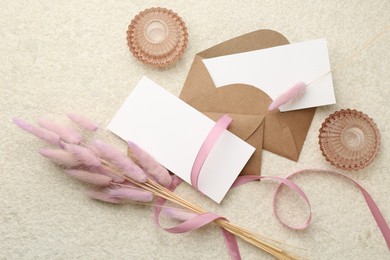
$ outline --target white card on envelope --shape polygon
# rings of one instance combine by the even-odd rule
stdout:
[[[126,141],[130,140],[138,145],[150,154],[162,165],[185,181],[191,183],[190,178],[192,166],[200,148],[213,126],[215,122],[164,89],[146,77],[143,77],[109,124],[108,129]],[[219,204],[251,156],[255,149],[239,138],[226,130],[218,140],[206,160],[199,175],[198,187],[200,191]]]
[[[203,61],[216,87],[221,87],[232,84],[239,83],[251,85],[260,89],[269,95],[274,100],[288,89],[297,83],[302,81],[307,84],[311,83],[300,98],[290,103],[284,105],[280,107],[280,111],[287,111],[327,105],[335,103],[335,98],[329,61],[327,45],[325,39],[314,40],[290,44],[264,49],[205,59]]]

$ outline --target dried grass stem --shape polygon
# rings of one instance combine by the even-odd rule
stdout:
[[[181,206],[186,209],[198,214],[203,214],[209,212],[202,208],[197,205],[190,202],[182,198],[173,192],[149,178],[147,180],[145,183],[140,183],[135,181],[121,173],[119,170],[114,168],[109,162],[102,160],[102,163],[111,170],[113,174],[117,175],[122,178],[143,190],[151,192],[154,195],[167,200]],[[231,223],[227,220],[222,219],[218,219],[213,222],[222,228],[223,228],[229,232],[255,246],[270,254],[278,259],[285,260],[298,259],[302,259],[270,243],[256,234],[248,230]],[[123,184],[115,184],[118,185],[125,185]]]

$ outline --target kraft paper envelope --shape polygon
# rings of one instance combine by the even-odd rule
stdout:
[[[297,162],[309,128],[315,112],[315,108],[284,112],[276,111],[270,112],[266,109],[272,101],[268,95],[259,89],[249,85],[237,84],[216,88],[202,60],[203,59],[273,47],[290,43],[283,35],[271,30],[259,30],[232,39],[201,52],[196,55],[180,95],[180,98],[198,110],[202,112],[214,120],[218,119],[222,114],[226,113],[232,117],[233,121],[228,130],[255,147],[256,151],[242,171],[242,175],[260,175],[262,148],[266,150]]]

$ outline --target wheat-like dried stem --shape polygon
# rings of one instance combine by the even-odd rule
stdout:
[[[250,231],[233,224],[226,220],[222,219],[214,220],[214,223],[240,238],[270,254],[278,259],[286,260],[293,259],[299,259],[299,258],[280,248],[266,241],[254,233]],[[208,212],[199,206],[188,201],[182,198],[170,190],[154,181],[149,178],[146,183],[139,183],[124,175],[119,171],[114,168],[107,161],[103,161],[103,164],[111,170],[111,172],[123,178],[133,184],[142,189],[150,192],[156,196],[163,198],[167,200],[183,207],[189,210],[198,214],[203,214]]]
[[[239,237],[255,246],[276,257],[279,259],[298,259],[298,258],[279,248],[265,241],[254,234],[254,233],[233,224],[226,220],[218,219],[213,222],[231,233]],[[162,192],[165,198],[170,201],[178,204],[182,206],[199,214],[207,213],[207,211],[198,206],[183,199],[172,192],[156,183],[151,184],[153,185],[157,185],[157,189]],[[161,195],[155,194],[159,197]]]

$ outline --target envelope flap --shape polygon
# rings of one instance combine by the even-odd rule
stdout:
[[[294,139],[294,137],[288,125],[283,126],[280,122],[280,117],[281,113],[279,112],[277,113],[272,113],[267,116],[265,120],[265,132],[269,134],[264,140],[263,145],[265,149],[271,152],[292,160],[298,160],[299,153],[297,149],[297,145]]]
[[[215,89],[214,93],[206,96],[202,95],[196,98],[189,100],[188,103],[195,108],[204,113],[214,120],[218,119],[224,112],[233,117],[233,122],[231,125],[233,133],[245,140],[251,136],[262,123],[267,110],[267,107],[271,101],[267,94],[259,89],[249,85],[241,84],[234,84]]]
[[[268,114],[265,118],[265,130],[266,136],[263,143],[264,149],[289,159],[297,161],[303,146],[308,131],[315,112],[315,108],[314,108],[285,112],[275,111]]]
[[[300,154],[302,149],[308,132],[316,110],[315,106],[314,108],[303,109],[295,111],[291,111],[280,113],[279,121],[282,126],[288,127],[289,130],[294,138],[293,139],[296,147],[297,155],[293,160],[298,160]]]
[[[228,113],[228,114],[233,120],[228,129],[230,131],[244,140],[246,140],[261,126],[264,121],[264,116],[262,115],[250,115],[244,114]],[[219,119],[225,113],[219,112],[210,112],[204,111],[203,113],[210,118],[215,121]]]
[[[180,99],[188,103],[192,99],[201,95],[211,94],[215,92],[216,90],[214,83],[207,69],[204,65],[202,61],[202,57],[196,55],[194,59],[193,63],[186,79],[184,86],[186,86],[182,90],[180,94]]]
[[[222,43],[216,45],[197,54],[204,58],[209,58],[226,55],[244,52],[273,47],[275,46],[284,45],[289,43],[287,39],[281,34],[275,31],[263,29],[264,30],[259,30],[242,35],[226,41]]]
[[[213,94],[216,90],[215,85],[207,69],[202,61],[203,58],[210,58],[225,55],[256,50],[259,49],[268,48],[280,45],[284,45],[289,43],[287,39],[281,34],[272,30],[258,30],[234,38],[221,43],[201,52],[196,55],[194,59],[180,95],[181,99],[188,103],[192,99],[200,96],[201,95],[206,95]]]
[[[214,89],[213,93],[205,95],[205,94],[191,99],[188,103],[192,106],[201,111],[214,112],[222,112],[235,114],[256,115],[264,115],[268,113],[267,108],[272,101],[270,97],[263,91],[255,87],[244,84],[233,84]]]
[[[263,145],[264,149],[292,160],[297,161],[302,148],[315,111],[314,108],[293,111],[281,113],[280,111],[269,112],[267,108],[272,101],[267,94],[259,89],[249,85],[241,84],[233,84],[218,88],[212,94],[199,96],[188,101],[189,104],[205,114],[211,115],[209,117],[215,120],[224,113],[231,115],[234,119],[231,131],[242,139],[247,140],[261,124],[258,125],[259,120],[264,123],[264,136]],[[245,122],[250,120],[255,120],[251,123]],[[262,119],[250,116],[260,116]]]

